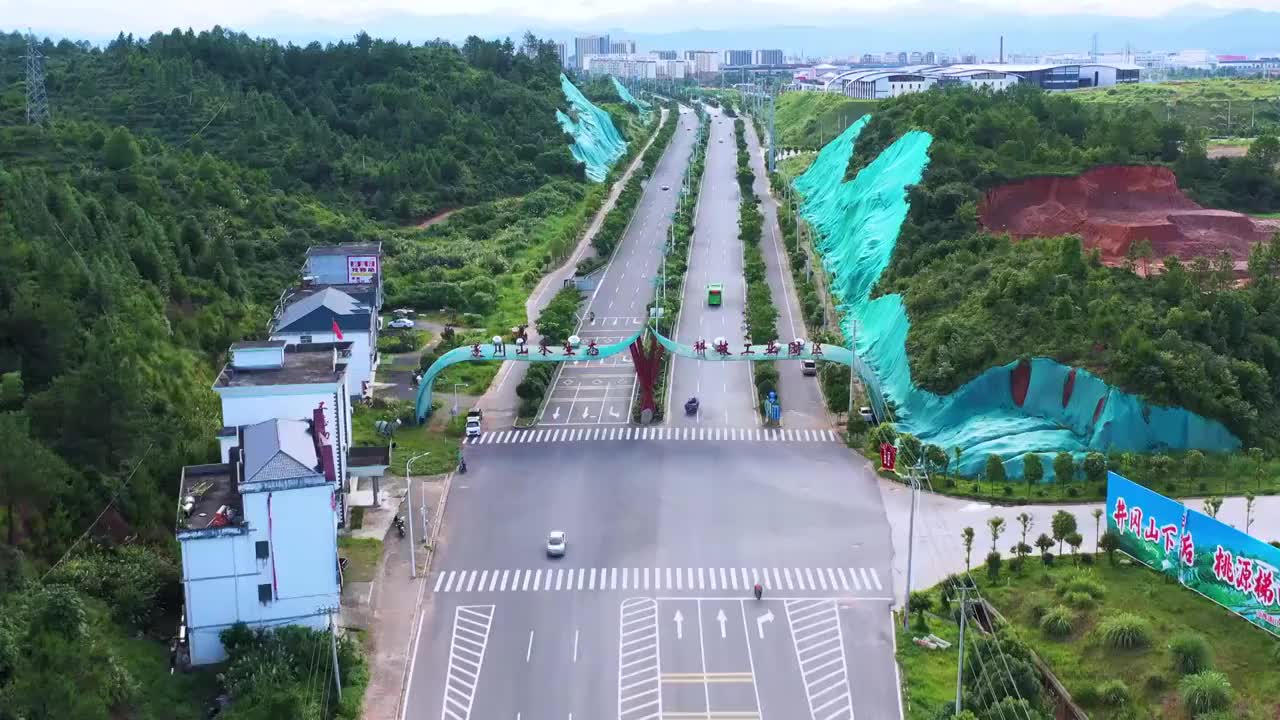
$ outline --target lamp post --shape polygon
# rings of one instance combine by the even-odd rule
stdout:
[[[408,489],[408,508],[407,512],[408,516],[407,522],[410,548],[411,564],[411,578],[416,579],[416,558],[413,531],[412,480],[410,474],[410,466],[413,462],[430,454],[430,452],[424,452],[406,459],[406,471],[405,476]]]
[[[470,386],[468,384],[462,383],[453,383],[454,398],[454,402],[452,410],[452,415],[456,416],[459,411],[459,407],[458,388],[461,387],[465,388]]]

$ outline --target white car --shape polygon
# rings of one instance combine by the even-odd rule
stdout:
[[[469,418],[466,423],[465,432],[467,437],[478,437],[482,435],[481,422],[477,419]]]
[[[389,322],[388,327],[396,329],[411,329],[415,327],[415,324],[413,320],[408,318],[399,318]]]
[[[546,552],[549,557],[562,557],[565,555],[567,543],[565,531],[553,531],[549,533],[546,545]]]

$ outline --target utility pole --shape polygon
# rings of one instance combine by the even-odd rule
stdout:
[[[413,484],[410,472],[410,465],[416,460],[427,456],[431,453],[427,451],[411,457],[406,461],[406,468],[405,477],[408,490],[407,497],[408,497],[407,520],[411,562],[411,578],[416,579],[416,562],[415,545],[413,533],[413,513],[412,498]]]
[[[960,627],[958,644],[959,654],[957,666],[956,696],[955,705],[955,715],[961,712],[963,668],[965,641],[965,634],[967,615],[967,593],[970,587],[966,586],[960,588],[961,595],[960,610]]]
[[[47,124],[50,120],[50,112],[45,87],[43,57],[40,52],[34,35],[29,28],[27,36],[26,73],[26,116],[28,124],[35,125]]]
[[[333,668],[333,677],[338,700],[340,703],[342,693],[336,641],[336,625],[333,620],[333,609],[329,610],[329,627],[331,639],[332,664]]]
[[[912,485],[911,510],[909,522],[908,547],[908,558],[905,587],[903,623],[904,631],[909,628],[910,601],[914,539],[914,522],[917,506],[919,487],[919,481],[917,474],[919,463],[911,467],[909,478]]]

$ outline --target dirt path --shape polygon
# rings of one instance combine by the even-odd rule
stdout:
[[[419,229],[424,229],[443,222],[447,220],[452,215],[463,208],[455,208],[447,210],[427,218],[416,225]]]

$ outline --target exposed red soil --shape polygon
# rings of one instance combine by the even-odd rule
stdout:
[[[427,218],[417,223],[417,227],[421,229],[427,228],[445,221],[453,214],[462,208],[449,209]]]
[[[1073,234],[1081,235],[1087,248],[1099,248],[1107,265],[1122,265],[1131,243],[1148,238],[1153,250],[1152,270],[1159,266],[1160,259],[1172,254],[1184,260],[1200,256],[1216,258],[1223,249],[1230,253],[1240,274],[1246,270],[1250,246],[1270,237],[1272,231],[1267,224],[1236,212],[1203,208],[1183,194],[1171,169],[1154,166],[1103,166],[1073,177],[1037,177],[988,190],[979,208],[980,221],[988,231],[1009,234],[1018,239]]]
[[[1022,407],[1024,403],[1029,387],[1031,376],[1031,365],[1028,360],[1022,359],[1015,367],[1010,376],[1012,398],[1015,406]]]

